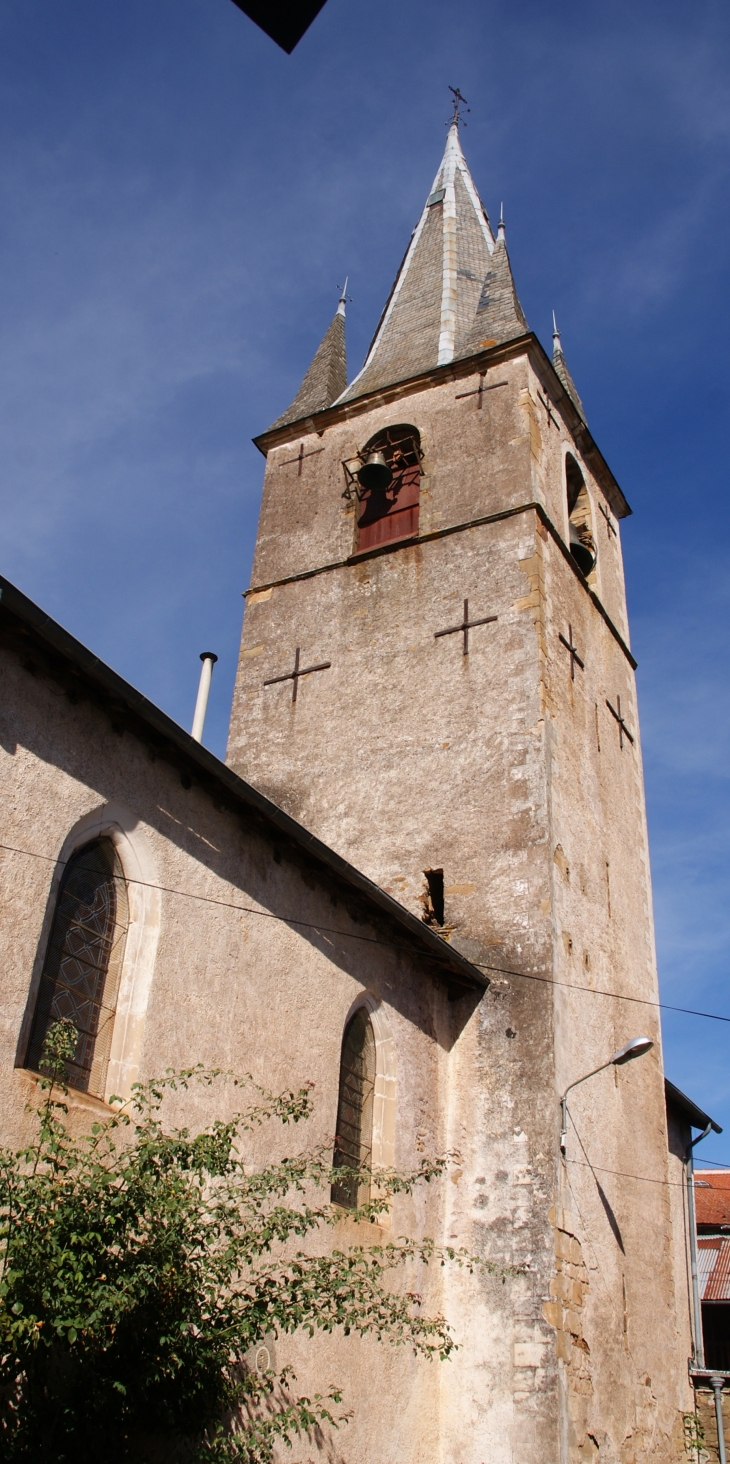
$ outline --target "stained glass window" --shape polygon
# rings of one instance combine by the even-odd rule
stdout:
[[[338,1111],[333,1163],[335,1168],[369,1169],[372,1157],[373,1102],[375,1079],[375,1042],[371,1023],[366,1009],[360,1008],[347,1025],[343,1039],[341,1056]],[[369,1198],[369,1184],[359,1184],[356,1175],[345,1175],[332,1185],[331,1197],[334,1202],[348,1208],[354,1208]]]
[[[103,1099],[129,917],[126,885],[118,856],[110,840],[102,839],[89,844],[71,856],[60,886],[43,969],[25,1066],[38,1070],[44,1040],[50,1025],[64,1017],[72,1020],[80,1032],[75,1054],[66,1071],[69,1085]]]

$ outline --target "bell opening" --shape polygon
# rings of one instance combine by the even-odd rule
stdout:
[[[565,461],[566,484],[569,519],[569,546],[572,557],[586,579],[592,572],[596,563],[596,545],[592,530],[592,518],[590,501],[581,469],[572,454],[568,453]]]
[[[588,577],[594,568],[596,560],[595,555],[589,546],[581,541],[578,537],[574,539],[571,533],[570,550],[573,558],[584,576]]]
[[[393,478],[393,473],[381,450],[371,454],[359,469],[356,475],[361,487],[365,490],[372,492],[383,491],[389,487]]]

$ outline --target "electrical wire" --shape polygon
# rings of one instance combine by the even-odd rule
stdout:
[[[326,935],[332,935],[344,940],[352,940],[402,952],[412,953],[412,948],[374,937],[361,935],[290,916],[281,915],[209,896],[136,879],[125,874],[125,882],[143,888],[212,905]],[[686,1008],[663,1002],[564,981],[557,981],[550,977],[470,960],[470,964],[477,969],[553,986],[557,988],[578,991],[615,1000],[730,1024],[730,1016]],[[0,851],[10,852],[56,865],[65,865],[67,861],[0,843]],[[439,956],[434,952],[428,958],[438,962]]]
[[[195,893],[132,878],[124,876],[126,883],[244,913],[285,924],[400,951],[408,951],[410,948],[368,937],[273,913]],[[631,997],[565,982],[556,982],[550,978],[476,962],[470,962],[479,968],[523,979],[535,980],[547,984],[638,1003],[645,1005],[726,1022],[730,1022],[730,1017],[680,1008],[635,997]],[[682,1187],[682,1181],[670,1181],[635,1175],[591,1164],[587,1161],[565,1160],[569,1164],[640,1182],[678,1187]],[[9,852],[56,865],[64,865],[68,862],[17,847],[0,843],[0,851]],[[730,1170],[730,1165],[714,1159],[708,1166]]]

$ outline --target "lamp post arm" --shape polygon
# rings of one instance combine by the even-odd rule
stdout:
[[[611,1060],[576,1080],[566,1088],[560,1100],[561,1112],[561,1125],[560,1148],[561,1153],[565,1156],[567,1141],[567,1101],[568,1095],[573,1089],[612,1065]]]
[[[612,1065],[612,1060],[603,1064],[597,1068],[586,1074],[569,1085],[564,1092],[562,1101],[566,1100],[569,1093],[572,1089],[586,1081]]]

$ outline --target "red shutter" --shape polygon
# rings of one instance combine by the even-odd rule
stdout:
[[[362,511],[358,523],[358,552],[392,541],[415,536],[418,531],[421,468],[416,464],[404,469],[395,475],[390,487],[384,491],[371,491],[365,494],[361,502]]]

